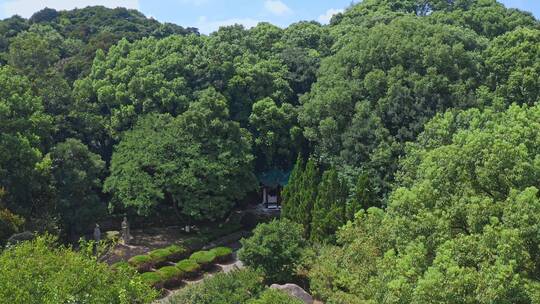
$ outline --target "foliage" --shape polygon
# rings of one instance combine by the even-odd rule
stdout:
[[[320,76],[310,92],[303,97],[299,117],[306,138],[314,144],[315,152],[323,162],[350,169],[344,172],[369,172],[373,177],[379,197],[385,195],[389,189],[396,169],[398,156],[403,153],[404,143],[413,140],[423,129],[424,123],[438,112],[450,108],[465,108],[480,106],[474,98],[475,92],[484,80],[480,52],[486,48],[486,41],[470,30],[442,24],[431,24],[419,18],[407,16],[394,19],[387,23],[381,22],[369,28],[359,27],[349,33],[335,54],[324,59],[319,72]],[[372,5],[374,0],[357,5],[365,9]]]
[[[39,202],[38,196],[40,173],[36,166],[42,156],[42,143],[47,140],[50,118],[44,113],[41,99],[32,92],[29,82],[25,77],[19,76],[9,67],[0,67],[0,185],[6,192],[3,200],[7,208],[24,217],[30,216],[34,205]]]
[[[266,282],[278,282],[282,283],[289,282],[294,278],[295,274],[296,266],[299,262],[306,244],[302,236],[303,230],[302,226],[286,219],[274,220],[267,224],[260,224],[254,229],[252,237],[241,240],[242,247],[238,253],[238,257],[245,265],[257,270],[264,274]]]
[[[185,288],[168,300],[170,304],[180,303],[185,304],[237,304],[248,303],[248,301],[262,292],[264,288],[261,277],[257,272],[247,269],[226,273],[219,273],[199,284],[191,285]]]
[[[78,140],[73,139],[69,139],[64,142],[57,144],[45,157],[51,164],[52,185],[54,189],[55,197],[56,212],[61,220],[62,226],[68,234],[80,233],[87,230],[102,216],[106,213],[106,205],[102,202],[100,197],[101,189],[101,179],[105,168],[105,164],[99,156],[89,151],[87,147]]]
[[[200,265],[195,261],[191,259],[186,259],[177,263],[176,266],[178,268],[185,273],[190,274],[195,273],[200,269]]]
[[[194,253],[190,256],[190,260],[192,260],[196,262],[200,265],[207,265],[212,263],[215,261],[216,257],[215,253],[210,251],[199,251]]]
[[[540,108],[514,105],[504,112],[472,110],[439,115],[426,126],[426,130],[414,144],[410,144],[399,175],[399,186],[391,194],[387,213],[377,209],[369,209],[367,214],[360,212],[354,222],[345,226],[339,234],[340,247],[327,249],[316,262],[310,275],[312,288],[329,303],[345,303],[367,301],[379,301],[384,298],[392,302],[439,303],[503,302],[531,303],[537,292],[530,288],[537,280],[538,247],[536,210],[540,205],[536,183],[539,172],[537,156],[540,145],[537,126],[540,116]]]
[[[348,194],[348,190],[344,180],[339,177],[336,168],[331,168],[324,173],[320,184],[318,188],[318,194],[312,212],[312,218],[310,240],[318,243],[329,242],[333,242],[335,237],[335,233],[346,221],[346,206]]]
[[[113,271],[106,265],[57,244],[54,238],[47,236],[43,236],[31,241],[25,242],[7,249],[0,254],[0,298],[9,303],[66,303],[70,302],[85,303],[150,303],[157,294],[146,286],[135,276],[134,272],[121,269]]]
[[[292,297],[281,291],[273,289],[268,289],[261,293],[261,295],[255,300],[247,302],[250,304],[300,304],[305,303],[298,299]]]
[[[227,247],[217,247],[210,250],[210,252],[215,256],[217,263],[226,262],[232,258],[233,251],[231,248]]]
[[[300,193],[302,177],[303,175],[304,165],[302,157],[299,154],[291,174],[288,183],[284,188],[282,194],[282,204],[281,217],[293,221],[297,221],[299,217],[298,212],[298,208],[300,204]]]
[[[148,215],[155,206],[161,203],[171,204],[179,210],[179,215],[189,220],[219,219],[229,213],[235,202],[243,198],[254,186],[254,178],[251,168],[252,157],[250,153],[249,137],[237,123],[230,121],[223,97],[213,90],[208,90],[201,93],[197,102],[192,103],[186,112],[175,118],[165,115],[151,115],[141,120],[133,130],[126,132],[121,143],[117,147],[111,163],[111,174],[105,182],[105,190],[114,194],[116,202],[128,207],[134,207],[139,214]]]

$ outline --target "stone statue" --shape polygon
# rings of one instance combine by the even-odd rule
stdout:
[[[122,231],[122,235],[123,243],[126,245],[128,245],[130,241],[131,237],[130,235],[129,224],[127,220],[127,217],[124,217],[122,222],[121,225]]]
[[[94,240],[97,242],[95,243],[99,243],[101,239],[101,233],[99,224],[96,223],[96,225],[94,229],[94,234],[93,232]]]

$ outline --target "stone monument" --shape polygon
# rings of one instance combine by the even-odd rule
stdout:
[[[95,243],[99,243],[101,239],[101,233],[99,224],[96,223],[94,230],[93,237],[94,235],[94,240],[97,242]]]
[[[124,244],[127,245],[128,245],[131,239],[129,224],[127,220],[127,217],[124,217],[122,223],[121,222],[122,239]]]

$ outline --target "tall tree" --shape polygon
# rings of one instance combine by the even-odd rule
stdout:
[[[105,191],[112,193],[117,204],[135,208],[139,214],[148,215],[156,205],[165,203],[174,207],[183,220],[213,220],[221,218],[229,213],[234,204],[255,188],[255,180],[252,170],[252,157],[249,134],[235,122],[229,120],[229,113],[223,96],[211,89],[197,93],[198,99],[190,105],[188,110],[176,118],[166,115],[150,115],[139,121],[134,129],[125,133],[113,156],[111,166],[111,174],[105,182]]]
[[[36,165],[42,159],[44,144],[50,139],[51,123],[50,117],[43,112],[42,100],[32,92],[30,83],[27,78],[18,75],[9,67],[0,67],[0,186],[7,191],[5,198],[6,206],[12,211],[25,217],[36,213],[41,202],[37,197],[40,193],[39,177],[40,173]]]
[[[73,139],[69,139],[64,142],[57,144],[46,156],[51,165],[52,184],[55,191],[56,213],[60,219],[60,222],[65,233],[73,239],[77,237],[77,233],[82,233],[91,229],[92,225],[98,221],[106,212],[106,205],[100,197],[101,189],[101,179],[103,176],[105,164],[98,155],[90,152],[87,147],[78,140]]]
[[[320,182],[320,175],[318,166],[316,161],[314,158],[310,158],[307,162],[302,177],[299,192],[299,201],[297,217],[297,222],[303,225],[304,229],[304,236],[309,239],[311,228],[313,207],[317,198],[319,182]]]
[[[298,155],[295,165],[291,173],[288,183],[284,188],[282,195],[283,198],[281,216],[284,218],[298,223],[300,222],[299,217],[300,195],[301,186],[304,168],[304,162],[302,156]]]
[[[334,167],[324,172],[321,182],[318,188],[317,198],[313,207],[310,240],[317,243],[335,242],[335,234],[339,227],[345,224],[346,220],[346,204],[348,196],[348,190],[345,181],[339,177],[337,170]]]

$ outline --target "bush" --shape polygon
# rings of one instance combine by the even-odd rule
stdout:
[[[149,252],[148,254],[151,258],[153,263],[156,265],[164,265],[165,262],[175,262],[181,259],[186,257],[188,250],[184,247],[177,245],[171,245],[171,246],[164,248],[154,250]]]
[[[211,250],[210,251],[215,257],[215,261],[218,263],[225,263],[231,261],[233,256],[233,251],[231,248],[225,247],[218,247]]]
[[[154,265],[154,262],[152,258],[148,255],[140,255],[132,257],[128,261],[128,263],[135,268],[140,272],[149,272]]]
[[[169,252],[169,256],[167,258],[168,261],[175,262],[187,257],[188,253],[188,249],[184,247],[179,245],[172,245],[165,248]]]
[[[123,261],[119,262],[118,262],[111,265],[111,268],[115,270],[122,269],[136,270],[127,262]]]
[[[159,289],[163,288],[164,280],[161,273],[157,272],[148,272],[141,274],[140,277],[143,283],[144,283],[148,286],[158,289]]]
[[[171,298],[168,303],[173,304],[241,304],[248,303],[249,300],[258,296],[264,289],[262,282],[262,276],[254,270],[244,269],[243,270],[235,271],[228,273],[219,273],[199,284],[191,285],[183,289],[176,295]]]
[[[294,223],[283,218],[282,220],[274,220],[267,224],[261,224],[257,226],[252,237],[248,239],[242,239],[241,242],[243,246],[237,254],[244,264],[260,271],[264,274],[267,281],[283,283],[289,282],[294,278],[296,267],[300,262],[306,243],[302,236],[303,232],[303,228],[300,224]]]
[[[215,254],[209,251],[199,251],[197,252],[192,254],[190,258],[192,260],[199,264],[203,269],[207,269],[215,260],[216,259]]]
[[[20,232],[20,228],[22,227],[25,222],[23,218],[12,213],[8,210],[0,207],[0,246],[4,244],[4,242],[14,234]],[[0,191],[0,197],[1,193]]]
[[[124,269],[112,270],[108,265],[99,262],[94,258],[78,253],[67,247],[58,245],[55,238],[48,236],[40,236],[34,240],[21,243],[5,250],[0,255],[0,303],[81,303],[104,304],[151,303],[158,294],[143,283],[138,275],[132,270]]]
[[[285,293],[281,291],[274,289],[267,289],[260,295],[258,299],[247,302],[250,304],[304,304],[304,302],[296,298],[292,297]]]
[[[164,286],[168,288],[174,288],[178,287],[181,283],[181,281],[183,278],[184,274],[182,270],[176,267],[172,266],[168,266],[161,268],[157,271],[161,276],[163,280]]]
[[[185,259],[187,260],[183,260],[176,264],[176,267],[181,270],[187,278],[193,277],[197,275],[201,267],[200,266],[196,261],[189,259]]]
[[[147,254],[151,259],[151,261],[155,264],[160,264],[166,262],[170,254],[169,250],[162,248],[163,249],[158,249],[148,252],[148,254]]]

